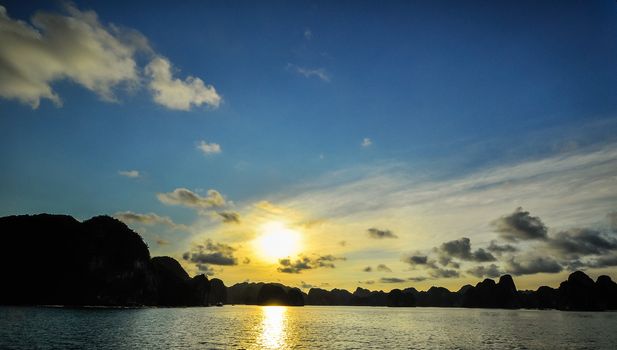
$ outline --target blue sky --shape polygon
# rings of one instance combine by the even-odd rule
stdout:
[[[91,1],[70,3],[2,1],[7,14],[3,26],[24,21],[31,32],[48,33],[54,22],[44,28],[31,18],[38,12],[86,22],[96,13],[95,27],[106,32],[132,52],[100,75],[73,69],[80,64],[100,70],[95,52],[91,56],[72,50],[72,40],[48,41],[49,61],[27,52],[28,44],[15,41],[5,45],[0,60],[0,129],[0,215],[46,212],[65,213],[84,219],[98,214],[151,213],[191,227],[188,237],[154,225],[143,228],[132,222],[154,251],[179,257],[191,242],[208,237],[237,247],[259,233],[241,237],[223,233],[228,227],[200,212],[160,200],[160,194],[183,188],[204,197],[211,188],[224,195],[229,210],[250,218],[252,205],[261,201],[294,208],[296,217],[331,221],[350,231],[344,220],[362,212],[356,204],[339,208],[329,202],[308,206],[324,190],[352,197],[345,189],[355,183],[382,188],[401,195],[415,184],[443,185],[529,164],[553,164],[564,157],[573,160],[565,184],[581,175],[579,157],[599,155],[594,166],[611,165],[586,175],[607,186],[617,173],[617,160],[612,157],[617,127],[617,6],[614,1],[394,2],[267,2],[189,1],[178,4],[151,1],[122,3]],[[601,186],[591,200],[581,192],[579,200],[568,201],[570,218],[560,219],[547,209],[563,204],[563,198],[529,209],[531,200],[508,201],[515,193],[503,197],[509,208],[465,225],[487,234],[490,222],[521,207],[552,221],[558,227],[577,225],[575,207],[595,208],[583,222],[594,227],[607,226],[605,216],[616,209],[616,190]],[[361,259],[390,257],[402,266],[401,255],[414,250],[426,251],[444,241],[475,233],[457,231],[444,228],[438,239],[417,244],[412,233],[377,252],[341,250],[339,255]],[[171,105],[179,100],[156,101],[153,82],[162,81],[151,64],[159,57],[169,64],[168,73],[185,85],[165,85],[168,93],[199,93],[186,77],[200,78],[203,101],[187,99],[187,108]],[[30,79],[52,89],[56,102],[40,93],[38,107],[20,98],[15,82],[6,74],[19,65]],[[382,226],[400,226],[402,231],[410,230],[393,211],[384,211]],[[259,275],[286,281],[288,277],[265,265]],[[202,143],[219,145],[221,151],[207,154],[197,147]],[[129,69],[116,80],[100,78],[121,72],[121,68]],[[93,75],[102,85],[87,85]],[[224,278],[235,266],[217,272]],[[75,30],[68,37],[80,38],[83,33]],[[156,239],[172,242],[157,247]],[[308,246],[321,251],[319,241]],[[316,275],[314,280],[325,280],[328,276]],[[364,222],[366,229],[378,223]],[[86,40],[109,40],[94,36]],[[134,35],[143,41],[129,41]]]

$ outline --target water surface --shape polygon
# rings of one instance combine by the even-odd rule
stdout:
[[[157,348],[162,349],[442,349],[617,349],[617,312],[596,313],[525,310],[506,310],[430,308],[334,307],[317,306],[291,307],[226,306],[205,308],[92,309],[74,309],[31,307],[0,307],[0,349],[71,349],[94,348],[133,349]]]

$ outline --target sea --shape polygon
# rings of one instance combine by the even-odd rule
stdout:
[[[438,308],[401,308],[334,306],[307,306],[303,307],[228,305],[221,307],[163,308],[112,309],[98,308],[22,307],[0,307],[0,349],[606,349],[617,350],[617,312],[566,312],[551,310],[517,310]]]

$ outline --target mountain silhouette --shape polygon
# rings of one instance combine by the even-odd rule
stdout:
[[[573,272],[557,289],[542,285],[535,291],[518,291],[511,275],[502,275],[497,282],[491,279],[485,279],[474,286],[466,285],[454,292],[442,287],[433,286],[426,291],[418,291],[414,288],[394,289],[389,292],[370,290],[358,287],[353,293],[343,289],[311,288],[306,294],[297,288],[277,283],[245,282],[226,287],[222,280],[215,278],[210,280],[203,274],[191,277],[173,257],[151,257],[147,246],[138,234],[116,219],[106,216],[99,216],[80,222],[67,215],[41,214],[1,217],[0,224],[3,243],[0,249],[0,305],[131,306],[203,306],[219,304],[284,305],[296,306],[309,305],[338,305],[412,307],[459,307],[516,309],[521,308],[555,309],[577,311],[617,310],[617,284],[608,276],[599,276],[595,282],[582,271]]]

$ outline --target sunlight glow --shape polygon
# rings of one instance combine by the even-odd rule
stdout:
[[[273,221],[263,225],[261,230],[262,232],[261,236],[256,241],[256,247],[260,255],[266,260],[273,261],[298,254],[300,249],[301,237],[300,233],[287,227],[284,223],[277,221]]]
[[[285,348],[285,324],[286,319],[285,315],[287,308],[284,306],[262,306],[263,316],[261,334],[259,344],[261,348],[272,349],[278,349]]]

